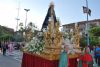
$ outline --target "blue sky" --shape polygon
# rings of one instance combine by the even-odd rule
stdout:
[[[83,14],[83,11],[82,6],[85,6],[86,4],[85,0],[4,0],[0,0],[0,25],[7,26],[11,28],[17,29],[16,28],[17,21],[15,19],[17,16],[18,9],[17,11],[19,1],[20,1],[20,6],[19,15],[20,21],[18,22],[22,22],[25,23],[25,13],[24,9],[27,8],[31,10],[28,13],[28,18],[27,23],[30,22],[31,22],[35,23],[38,27],[40,29],[44,20],[45,17],[47,13],[47,11],[49,7],[50,2],[53,1],[55,5],[55,11],[56,15],[60,20],[62,25],[65,24],[67,24],[80,21],[85,21],[86,19],[86,14]],[[91,9],[92,12],[90,18],[89,16],[89,20],[95,19],[99,19],[100,17],[100,6],[99,8],[100,4],[100,0],[88,0],[88,4],[90,9]]]

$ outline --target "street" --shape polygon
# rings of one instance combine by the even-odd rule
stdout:
[[[21,63],[22,53],[18,51],[14,51],[13,53],[9,55],[8,51],[5,57],[4,55],[3,57],[2,53],[0,53],[0,67],[21,67]]]

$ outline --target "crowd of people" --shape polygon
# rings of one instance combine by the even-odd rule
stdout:
[[[84,48],[83,52],[82,52],[80,57],[78,58],[77,59],[78,63],[77,67],[99,67],[100,65],[100,46],[97,46],[91,49],[91,48],[87,46],[87,47]],[[63,51],[60,56],[59,67],[69,67],[70,63],[69,64],[68,52],[68,48],[69,47],[65,46]],[[91,51],[90,52],[90,50],[91,50]]]
[[[2,41],[0,44],[0,49],[4,56],[6,55],[6,51],[8,50],[10,55],[13,51],[14,49],[14,43],[12,42],[6,42]]]
[[[0,42],[0,50],[5,57],[7,50],[10,56],[14,50],[20,50],[21,46],[19,43],[11,42],[4,41]],[[22,44],[22,46],[23,46],[23,45]]]

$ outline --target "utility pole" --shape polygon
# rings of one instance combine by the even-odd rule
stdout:
[[[27,19],[27,12],[31,10],[29,9],[23,9],[26,11],[26,15],[25,24],[25,29],[26,31],[26,27]]]
[[[19,22],[20,18],[19,20],[19,16],[20,4],[20,0],[19,0],[18,5],[18,11],[16,21],[17,19],[16,31],[18,30],[18,26]]]
[[[26,15],[25,24],[25,42],[27,40],[26,37],[27,37],[26,32],[26,28],[27,18],[27,14],[29,10],[30,12],[30,9],[23,9],[26,11]]]
[[[88,5],[88,0],[86,0],[86,1],[87,13],[86,11],[87,15],[86,13],[87,17],[86,28],[86,33],[87,45],[88,47],[90,45],[89,36],[89,31],[88,33],[89,29],[88,17],[89,13],[88,15],[89,10]]]
[[[18,31],[18,23],[20,19],[18,17],[16,18],[17,22],[16,31]]]

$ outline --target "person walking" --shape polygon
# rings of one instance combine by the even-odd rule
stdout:
[[[9,54],[9,55],[13,55],[12,54],[14,48],[13,47],[13,43],[11,41],[8,46]]]
[[[96,62],[100,67],[100,46],[99,45],[95,48],[94,53]]]
[[[3,50],[3,54],[5,57],[6,53],[7,46],[5,41],[2,45]]]

